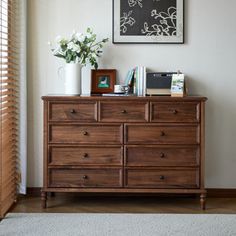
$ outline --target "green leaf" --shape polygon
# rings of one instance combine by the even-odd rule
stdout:
[[[106,38],[101,41],[104,43],[105,43],[109,41],[109,38]]]
[[[57,57],[62,58],[64,58],[67,63],[73,62],[80,61],[80,63],[85,64],[90,63],[96,70],[98,67],[97,58],[101,56],[102,51],[99,49],[102,49],[104,45],[108,40],[108,38],[96,42],[97,38],[97,36],[93,31],[92,29],[88,27],[87,30],[87,35],[85,35],[84,40],[81,42],[76,39],[77,38],[68,39],[64,38],[59,42],[58,46],[60,47],[58,52],[54,49],[53,51],[52,49],[53,54]],[[68,49],[68,44],[72,42],[78,46],[78,50],[77,51],[73,51],[70,49]],[[56,53],[55,55],[54,53],[55,51]]]
[[[88,26],[87,31],[87,33],[91,33],[91,30]]]
[[[60,54],[56,54],[55,56],[59,58],[66,58],[64,56]]]

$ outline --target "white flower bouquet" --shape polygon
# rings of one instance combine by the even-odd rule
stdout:
[[[81,65],[85,65],[90,64],[96,69],[98,68],[98,64],[97,60],[102,54],[102,50],[103,46],[107,41],[108,43],[108,38],[106,38],[102,40],[97,42],[97,37],[89,27],[86,32],[86,34],[75,32],[73,32],[73,33],[69,39],[63,38],[61,36],[57,36],[56,40],[56,44],[54,48],[53,46],[51,49],[54,56],[65,59],[66,63],[80,63]]]

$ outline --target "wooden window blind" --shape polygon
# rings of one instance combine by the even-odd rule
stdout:
[[[17,186],[17,171],[16,173],[18,150],[18,93],[19,71],[19,52],[18,54],[19,46],[17,34],[19,33],[17,24],[19,24],[17,17],[18,17],[17,10],[18,4],[18,0],[1,0],[0,13],[0,19],[1,23],[0,28],[0,71],[1,76],[0,83],[0,149],[1,153],[0,160],[0,218],[4,215],[14,202],[16,198]]]

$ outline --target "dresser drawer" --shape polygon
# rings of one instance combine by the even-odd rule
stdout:
[[[147,122],[148,120],[148,102],[135,102],[121,101],[123,102],[116,101],[114,102],[102,101],[100,102],[99,111],[99,120],[103,122]]]
[[[151,167],[156,166],[187,166],[185,167],[194,166],[198,166],[199,162],[200,154],[198,146],[160,146],[137,146],[134,145],[130,146],[125,146],[125,165],[129,167],[137,166],[149,166]]]
[[[105,169],[50,169],[49,172],[49,186],[52,187],[87,187],[122,187],[122,170],[120,169],[110,169],[112,168],[107,169],[103,168]]]
[[[199,170],[193,169],[183,169],[175,170],[177,169],[153,170],[135,170],[127,169],[126,172],[125,182],[125,186],[129,187],[133,187],[137,188],[141,187],[152,188],[198,188],[199,186]]]
[[[143,144],[198,144],[200,139],[199,134],[199,126],[194,124],[190,125],[184,125],[180,124],[178,125],[154,124],[145,125],[139,124],[140,125],[133,124],[125,125],[125,144],[138,144],[142,143]]]
[[[77,102],[72,102],[68,103],[64,102],[57,103],[59,102],[50,102],[49,105],[49,120],[54,121],[72,121],[89,122],[93,122],[97,121],[97,102],[95,101],[81,101]]]
[[[199,122],[200,116],[200,103],[192,102],[163,102],[151,102],[151,121],[154,122]]]
[[[100,124],[94,125],[82,124],[78,125],[68,124],[59,124],[57,125],[50,125],[49,142],[54,143],[67,143],[90,144],[120,144],[122,143],[123,135],[123,126],[121,125],[110,125]]]
[[[99,146],[93,147],[89,146],[73,147],[63,147],[51,146],[49,150],[49,165],[59,165],[57,166],[64,165],[114,165],[121,166],[123,163],[123,148],[119,146],[114,147],[108,146]]]

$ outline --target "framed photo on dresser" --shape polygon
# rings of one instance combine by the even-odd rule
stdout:
[[[149,43],[158,44],[165,43],[180,44],[184,43],[184,0],[113,0],[113,43],[117,44],[132,43],[140,43],[144,44]]]
[[[97,94],[110,93],[114,91],[114,86],[116,83],[116,70],[114,69],[99,69],[97,70],[92,70],[91,87],[92,88],[91,93],[93,94]]]

